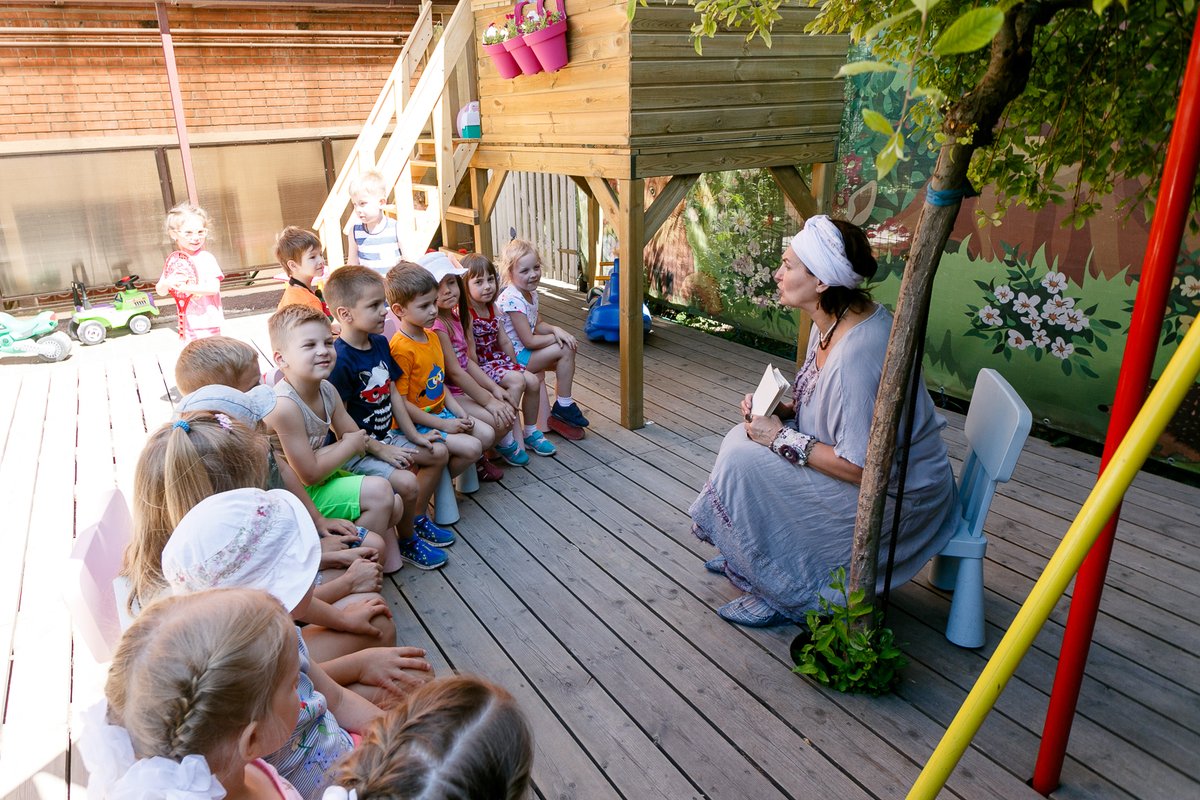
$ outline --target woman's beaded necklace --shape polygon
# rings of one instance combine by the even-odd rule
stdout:
[[[834,322],[827,331],[823,332],[818,328],[819,335],[818,340],[818,349],[825,350],[829,347],[833,335],[838,325],[849,309],[847,305],[836,317]]]

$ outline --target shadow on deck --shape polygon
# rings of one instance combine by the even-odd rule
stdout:
[[[705,480],[722,437],[736,419],[738,397],[756,383],[769,357],[760,352],[658,321],[645,357],[647,427],[634,433],[618,427],[616,347],[581,343],[575,394],[593,422],[585,441],[559,442],[559,457],[535,460],[460,502],[459,539],[447,568],[431,574],[405,568],[386,586],[402,642],[425,647],[437,669],[476,672],[509,687],[530,717],[536,734],[535,793],[542,798],[663,798],[903,797],[1093,483],[1096,460],[1031,440],[1010,483],[1001,487],[988,521],[987,610],[989,644],[981,651],[960,650],[943,639],[948,600],[921,578],[895,592],[891,622],[911,662],[897,695],[872,700],[829,692],[789,672],[790,627],[757,632],[728,625],[712,611],[738,593],[727,581],[702,569],[712,550],[692,537],[686,510]],[[72,641],[55,579],[78,519],[85,525],[101,490],[116,484],[127,491],[144,432],[169,418],[166,394],[177,346],[168,332],[157,330],[138,344],[114,339],[112,351],[81,350],[66,364],[7,367],[0,390],[0,485],[5,486],[10,552],[0,568],[0,632],[13,657],[0,663],[4,700],[0,793],[60,798],[83,779],[67,733],[75,703],[87,707],[103,674]],[[1200,562],[1195,523],[1200,490],[1142,474],[1126,502],[1059,798],[1176,798],[1200,795],[1200,628],[1194,620]],[[1068,605],[1062,601],[941,795],[966,799],[1037,797],[1028,786]],[[582,328],[581,296],[557,290],[543,297],[543,316],[572,330]],[[266,338],[262,316],[231,322],[231,335]],[[965,452],[961,416],[951,415],[946,437],[954,457]]]

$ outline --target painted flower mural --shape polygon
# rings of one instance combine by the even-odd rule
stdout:
[[[1005,261],[1004,283],[974,281],[984,293],[984,306],[967,305],[966,315],[970,321],[966,336],[994,341],[993,353],[1011,361],[1013,353],[1026,352],[1037,361],[1047,354],[1060,360],[1063,372],[1069,376],[1076,369],[1088,378],[1097,378],[1098,374],[1089,363],[1093,356],[1091,346],[1103,352],[1109,349],[1105,340],[1111,331],[1121,328],[1121,324],[1113,320],[1097,319],[1095,329],[1092,324],[1097,305],[1081,308],[1081,298],[1069,295],[1071,288],[1068,279],[1052,265],[1042,275],[1039,266],[1020,262],[1016,249],[1011,249]]]

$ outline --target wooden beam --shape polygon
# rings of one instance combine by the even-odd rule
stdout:
[[[507,169],[493,169],[491,178],[487,182],[486,189],[483,193],[481,203],[478,207],[481,223],[489,223],[500,193],[509,174]],[[478,170],[486,175],[486,168]]]
[[[586,191],[587,201],[587,235],[588,291],[594,286],[600,269],[599,263],[600,249],[599,245],[601,237],[600,212],[599,204],[590,191]]]
[[[778,167],[771,167],[770,172],[783,193],[805,219],[820,213],[817,203],[808,184],[795,166],[789,165]]]
[[[827,214],[831,212],[836,178],[836,163],[813,163],[812,168],[812,182],[811,191],[818,208],[818,213]]]
[[[691,187],[698,180],[699,174],[673,176],[663,188],[645,212],[644,235],[647,242],[653,237],[683,200]]]
[[[489,260],[493,259],[494,251],[490,221],[484,217],[482,208],[489,184],[487,170],[483,169],[471,168],[469,172],[470,180],[471,202],[472,206],[476,211],[476,220],[473,225],[474,247],[475,251],[486,256]]]
[[[619,314],[621,425],[629,430],[644,427],[643,321],[642,310],[644,291],[643,256],[645,238],[644,197],[644,181],[639,178],[618,181],[618,200],[619,204],[618,229],[620,269],[619,286]],[[598,192],[600,187],[593,185],[593,191]],[[608,188],[607,182],[601,181],[604,188]]]
[[[620,204],[616,194],[607,180],[603,178],[589,175],[584,177],[593,195],[599,203],[606,219],[614,223],[620,218]],[[644,200],[639,199],[638,205],[639,209],[644,208]],[[639,181],[640,185],[645,183]]]

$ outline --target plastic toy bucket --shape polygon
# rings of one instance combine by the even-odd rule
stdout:
[[[489,55],[501,78],[511,79],[521,74],[522,70],[512,55],[506,49],[504,42],[490,45],[482,45],[483,51]]]

